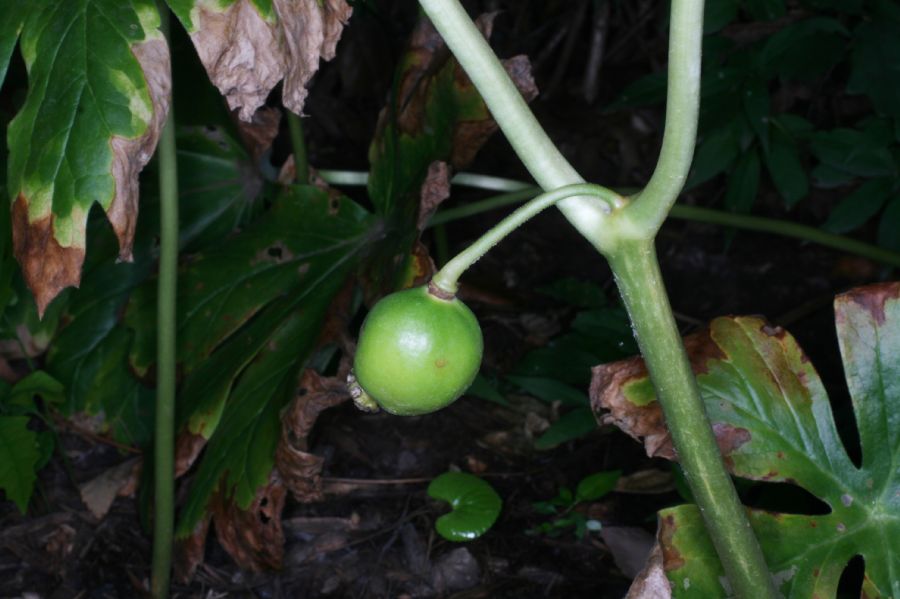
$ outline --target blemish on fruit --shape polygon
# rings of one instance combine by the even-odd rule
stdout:
[[[434,363],[437,368],[443,368],[447,365],[448,361],[444,358],[438,358]]]

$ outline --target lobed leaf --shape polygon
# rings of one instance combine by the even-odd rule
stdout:
[[[900,577],[896,570],[900,555],[900,469],[896,466],[900,450],[900,343],[900,282],[859,288],[835,299],[836,322],[847,381],[860,434],[863,458],[859,468],[850,460],[838,435],[825,389],[811,364],[789,333],[758,318],[739,317],[715,319],[707,331],[685,339],[704,402],[728,468],[736,475],[754,480],[785,482],[800,486],[823,500],[832,510],[824,516],[775,514],[751,510],[751,521],[777,585],[786,597],[834,596],[844,565],[855,555],[862,555],[866,565],[866,585],[874,597],[900,594]],[[645,368],[639,359],[596,367],[592,392],[595,407],[613,410],[602,418],[615,421],[625,431],[644,440],[649,454],[674,458]],[[729,593],[719,564],[695,507],[683,506],[660,513],[660,539],[673,592],[678,597],[725,597]]]
[[[85,254],[87,217],[95,202],[104,209],[117,235],[121,260],[131,260],[138,207],[138,174],[152,155],[168,109],[170,82],[168,46],[159,30],[159,15],[152,0],[134,0],[127,4],[117,0],[52,0],[30,12],[22,29],[20,47],[28,69],[29,91],[22,108],[9,125],[9,193],[12,200],[13,248],[41,314],[62,289],[79,284]]]

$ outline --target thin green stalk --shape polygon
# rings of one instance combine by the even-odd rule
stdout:
[[[286,110],[294,158],[295,172],[295,181],[299,184],[307,184],[309,180],[307,151],[301,118],[293,112]]]
[[[670,212],[670,217],[690,221],[707,223],[792,237],[860,256],[889,265],[900,267],[900,253],[885,249],[841,235],[825,232],[811,226],[776,219],[752,216],[692,206],[675,205]]]
[[[173,540],[174,516],[174,416],[176,385],[176,296],[178,241],[178,195],[174,108],[172,103],[160,138],[158,154],[160,191],[160,243],[157,321],[157,389],[155,425],[154,472],[154,527],[151,590],[154,599],[164,599],[168,596]],[[168,39],[168,8],[160,4],[161,28]]]
[[[671,208],[669,216],[676,219],[720,225],[738,229],[773,234],[807,241],[866,258],[889,266],[900,267],[900,253],[889,250],[841,235],[825,232],[812,226],[777,219],[739,214],[706,208],[676,204]],[[450,181],[454,184],[480,189],[509,192],[452,208],[442,209],[429,220],[427,227],[441,225],[501,208],[518,204],[533,198],[540,193],[540,188],[518,180],[462,172],[458,174]],[[328,171],[319,171],[327,182],[336,185],[367,185],[368,175],[365,171]],[[620,195],[627,195],[626,190],[619,190]]]
[[[726,573],[737,596],[746,599],[777,597],[763,556],[729,476],[726,471],[693,376],[666,294],[652,241],[625,242],[612,254],[607,257],[613,270],[623,301],[629,314],[640,350],[648,369],[680,462]]]
[[[624,198],[612,191],[600,186],[589,184],[577,184],[563,187],[541,194],[513,212],[452,259],[437,272],[430,283],[449,295],[455,295],[459,276],[499,242],[525,222],[548,207],[572,197],[581,195],[596,197],[604,203],[609,213],[624,206]]]
[[[703,0],[672,0],[670,14],[668,76],[665,125],[661,153],[656,167],[647,185],[638,195],[623,215],[640,233],[640,237],[649,239],[658,231],[681,191],[690,169],[695,146],[699,107],[704,4]]]
[[[533,177],[543,189],[550,190],[573,184],[583,183],[584,180],[562,155],[542,128],[501,64],[458,0],[420,0],[420,4],[457,59],[481,94],[491,113],[515,151]],[[602,243],[602,231],[607,215],[602,203],[591,197],[576,196],[559,203],[559,208],[574,227],[599,250]]]

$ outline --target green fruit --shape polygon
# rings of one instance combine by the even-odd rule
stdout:
[[[453,402],[469,387],[479,370],[483,348],[481,331],[475,316],[467,306],[457,299],[442,299],[431,294],[426,287],[417,287],[389,295],[375,305],[363,323],[354,363],[356,383],[368,397],[357,398],[357,404],[365,409],[369,398],[390,413],[398,415],[417,415],[436,411]]]

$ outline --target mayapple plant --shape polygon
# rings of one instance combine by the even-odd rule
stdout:
[[[497,58],[457,0],[419,0],[422,7],[480,93],[519,158],[543,189],[563,195],[537,199],[514,213],[444,267],[432,280],[430,291],[419,289],[402,296],[385,298],[386,308],[376,304],[362,331],[353,387],[358,404],[370,408],[380,403],[394,413],[421,413],[447,404],[463,392],[478,368],[471,365],[480,353],[480,336],[471,326],[440,321],[442,313],[462,313],[463,306],[452,303],[459,275],[502,237],[526,220],[530,210],[556,202],[569,222],[609,261],[688,481],[734,592],[741,598],[777,596],[766,563],[720,455],[667,298],[655,253],[654,238],[685,183],[693,155],[698,121],[704,0],[673,0],[671,7],[666,121],[660,158],[647,187],[625,199],[602,187],[562,189],[585,183],[544,132]],[[426,395],[443,361],[459,359],[471,369],[460,368],[445,380],[435,383],[432,397]],[[431,341],[461,333],[463,343],[444,354],[432,347]],[[407,388],[388,366],[392,350],[403,357],[397,361],[411,383]],[[423,347],[422,353],[408,352],[407,341]],[[407,307],[415,323],[403,325]]]

